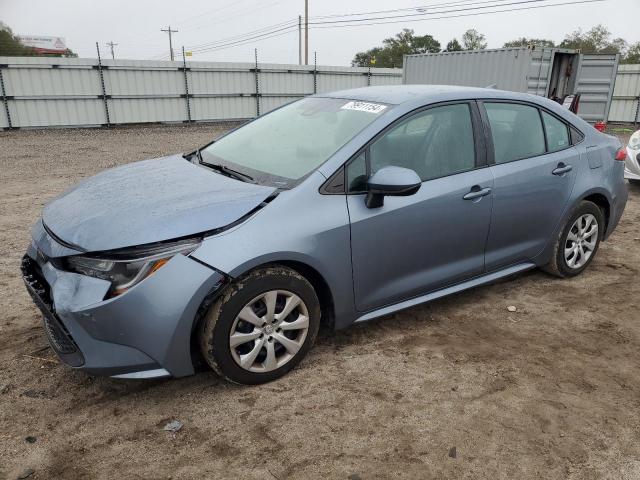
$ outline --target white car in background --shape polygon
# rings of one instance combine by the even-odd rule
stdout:
[[[624,177],[630,181],[631,183],[640,184],[640,130],[636,130],[630,137],[627,147],[627,157],[625,161],[625,166]]]

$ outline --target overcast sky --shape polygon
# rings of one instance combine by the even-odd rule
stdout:
[[[8,24],[16,34],[64,36],[68,46],[82,57],[95,57],[95,41],[99,42],[103,54],[107,55],[106,41],[118,43],[115,48],[116,58],[146,59],[168,57],[168,35],[159,30],[169,25],[180,31],[174,35],[174,47],[177,51],[183,44],[190,49],[197,45],[220,40],[294,19],[303,12],[305,0],[112,0],[106,2],[91,0],[0,0],[0,20]],[[341,28],[315,28],[310,30],[309,52],[317,51],[319,65],[349,65],[355,53],[380,44],[381,40],[405,28],[413,28],[417,34],[431,34],[444,46],[453,37],[459,38],[467,28],[475,28],[486,36],[490,48],[501,47],[504,42],[520,36],[547,38],[560,42],[566,33],[579,28],[586,30],[600,22],[610,29],[614,36],[624,38],[631,43],[640,41],[640,0],[607,0],[597,3],[526,10],[514,12],[412,22]],[[194,54],[192,60],[229,61],[253,61],[253,47],[258,47],[260,62],[298,63],[298,30],[280,36],[231,48]],[[439,7],[440,11],[469,7],[473,0],[359,0],[349,2],[337,0],[310,0],[310,16],[354,13],[451,3],[456,6]],[[576,0],[545,0],[545,2],[558,3]],[[521,8],[531,4],[520,4],[503,8]],[[501,0],[508,3],[519,2],[523,0]],[[467,14],[473,11],[458,12]]]

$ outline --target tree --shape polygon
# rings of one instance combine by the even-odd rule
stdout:
[[[387,38],[383,40],[383,46],[373,48],[364,52],[358,52],[352,61],[352,66],[358,66],[363,67],[373,65],[377,67],[389,67],[393,68],[402,66],[404,55],[422,53],[436,53],[440,51],[440,43],[430,35],[416,36],[412,29],[404,29],[394,37]]]
[[[559,46],[562,48],[575,49],[579,49],[585,53],[619,53],[624,54],[628,47],[626,41],[620,38],[611,39],[611,32],[604,26],[600,24],[593,27],[585,33],[580,29],[568,34]]]
[[[622,63],[631,64],[636,64],[640,63],[640,42],[637,42],[631,45],[630,45],[625,56],[622,60]]]
[[[0,56],[37,56],[60,57],[79,57],[76,53],[69,49],[66,49],[63,53],[57,54],[39,54],[31,47],[26,46],[20,42],[19,38],[15,36],[10,28],[1,22],[0,23]]]
[[[8,27],[6,27],[0,31],[0,56],[31,56],[35,55],[34,51],[32,48],[24,46]]]
[[[450,41],[447,44],[445,51],[448,52],[462,51],[463,49],[461,45],[458,40],[455,38]]]
[[[527,47],[531,45],[534,45],[546,48],[552,48],[556,46],[553,40],[522,37],[508,42],[504,43],[504,48],[521,47]]]
[[[474,29],[469,29],[463,34],[462,39],[462,44],[465,50],[474,50],[483,49],[487,48],[487,45],[485,36]]]

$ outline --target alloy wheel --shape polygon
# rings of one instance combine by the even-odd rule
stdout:
[[[309,313],[304,301],[297,295],[287,290],[272,290],[263,293],[249,301],[236,316],[231,329],[229,339],[229,345],[232,356],[236,363],[245,370],[262,373],[274,370],[282,366],[291,360],[303,345],[309,329]]]
[[[584,266],[592,255],[597,245],[598,239],[598,224],[597,220],[593,214],[587,213],[577,218],[568,233],[564,248],[564,256],[567,266],[573,269],[578,269]]]

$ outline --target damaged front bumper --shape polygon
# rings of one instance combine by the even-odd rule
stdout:
[[[25,286],[42,313],[45,330],[52,348],[63,362],[70,366],[93,374],[127,378],[146,378],[166,376],[180,377],[194,373],[191,351],[191,338],[198,310],[205,300],[221,288],[226,283],[226,277],[220,272],[181,254],[175,256],[156,272],[121,295],[105,299],[110,286],[109,282],[56,268],[56,262],[36,247],[37,242],[35,238],[21,264]]]

